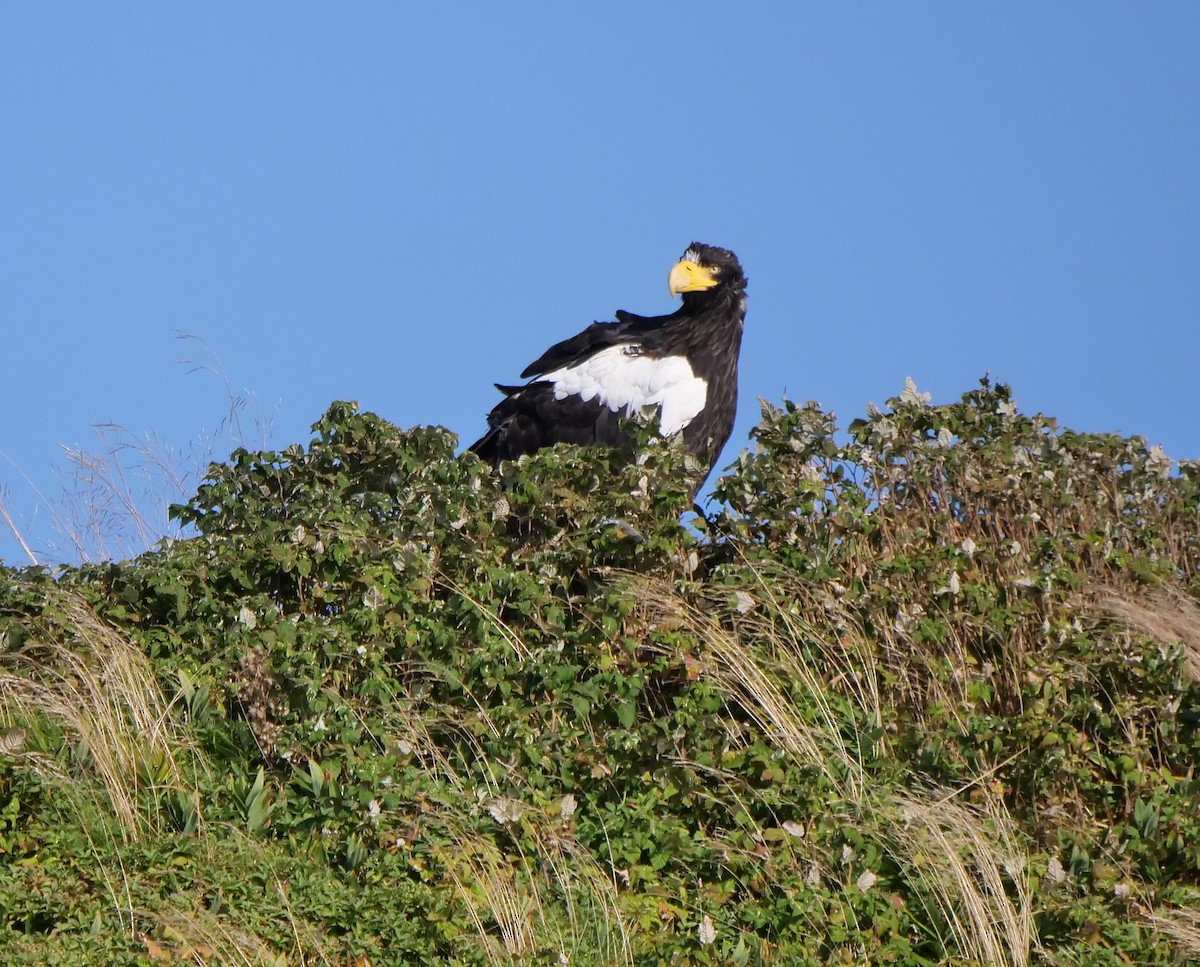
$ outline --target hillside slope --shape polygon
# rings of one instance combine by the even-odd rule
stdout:
[[[196,533],[132,561],[48,572],[0,568],[0,949],[10,963],[486,964],[1178,964],[1200,955],[1200,807],[1194,770],[1200,745],[1200,466],[1172,463],[1142,440],[1074,433],[1016,411],[1007,388],[985,382],[954,405],[931,407],[913,389],[851,425],[846,443],[819,407],[765,406],[753,446],[718,483],[713,513],[681,527],[690,487],[682,454],[642,434],[640,455],[563,449],[522,461],[497,480],[442,429],[403,430],[338,403],[320,420],[309,447],[233,455],[175,515]]]

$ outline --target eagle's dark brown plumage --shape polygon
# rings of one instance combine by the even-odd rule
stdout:
[[[556,443],[617,444],[623,440],[619,419],[655,408],[663,435],[681,434],[685,446],[699,460],[707,476],[732,431],[737,404],[737,369],[746,304],[746,277],[732,251],[694,242],[668,276],[671,293],[682,295],[682,306],[668,316],[644,317],[618,310],[615,323],[594,323],[578,335],[554,345],[520,374],[531,382],[517,386],[496,384],[505,397],[489,414],[487,432],[469,448],[493,465]]]

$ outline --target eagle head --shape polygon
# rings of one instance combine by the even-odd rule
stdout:
[[[696,301],[711,302],[714,297],[734,295],[745,290],[747,281],[737,257],[729,250],[694,241],[669,273],[668,284],[671,296],[681,295],[685,303]]]

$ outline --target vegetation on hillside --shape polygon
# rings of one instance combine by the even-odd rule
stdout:
[[[718,482],[711,513],[681,525],[691,487],[684,455],[643,431],[629,452],[559,448],[508,466],[498,478],[442,429],[401,430],[346,403],[331,407],[307,448],[234,453],[173,516],[191,535],[124,563],[90,564],[57,572],[0,568],[0,947],[10,963],[475,964],[1179,964],[1200,956],[1200,578],[1200,464],[1172,462],[1139,438],[1074,433],[1017,411],[1006,387],[985,382],[952,405],[932,406],[912,387],[841,434],[816,405],[765,405],[752,446]]]

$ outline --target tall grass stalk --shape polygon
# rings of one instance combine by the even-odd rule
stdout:
[[[168,520],[169,506],[189,499],[210,464],[238,448],[265,448],[272,433],[273,415],[265,413],[252,393],[236,391],[216,352],[195,334],[180,331],[176,338],[200,350],[193,357],[179,360],[189,373],[208,372],[221,383],[227,408],[214,429],[202,430],[188,446],[179,449],[152,433],[139,433],[112,421],[92,425],[97,444],[91,448],[60,445],[64,463],[54,471],[62,481],[62,493],[56,500],[46,495],[23,469],[7,461],[34,499],[38,513],[44,514],[60,542],[33,538],[32,521],[20,522],[12,510],[12,494],[8,488],[0,488],[0,521],[32,564],[59,564],[125,559],[141,554],[165,538],[181,536],[181,531]]]
[[[622,964],[632,963],[627,926],[620,910],[616,887],[588,852],[577,845],[568,829],[533,807],[505,822],[520,823],[536,845],[536,855],[530,855],[517,844],[514,856],[501,849],[491,833],[479,830],[471,816],[442,817],[451,839],[451,847],[438,850],[439,857],[474,923],[491,962],[524,962],[524,958],[553,949],[567,962]]]
[[[999,800],[991,799],[986,808],[978,808],[959,801],[954,794],[936,790],[925,792],[903,792],[879,806],[875,816],[897,862],[913,878],[914,894],[925,902],[932,928],[944,923],[948,935],[942,939],[946,950],[958,950],[971,963],[1025,967],[1029,964],[1035,931],[1031,899],[1026,880],[1026,862],[1012,822]]]
[[[854,722],[845,722],[830,703],[830,691],[821,682],[821,674],[804,655],[804,644],[816,641],[821,651],[835,662],[833,669],[846,671],[845,681],[872,680],[870,672],[864,676],[848,667],[844,653],[813,636],[807,643],[798,639],[802,618],[782,612],[779,601],[768,592],[764,599],[749,597],[745,615],[737,617],[737,629],[718,619],[720,609],[710,610],[683,600],[664,582],[640,581],[633,587],[651,622],[685,628],[706,646],[706,653],[698,657],[701,672],[738,703],[766,736],[802,766],[815,769],[847,799],[861,799],[865,790],[860,748],[865,739],[859,734],[853,743],[847,742],[842,733],[858,729]],[[876,686],[855,684],[850,691],[868,702],[869,708],[861,710],[869,722],[879,722]],[[787,689],[798,689],[817,714],[812,721],[800,712],[799,699],[789,695]],[[770,667],[763,664],[769,654]]]
[[[652,620],[663,626],[684,628],[705,645],[706,653],[699,658],[700,671],[730,696],[764,735],[801,766],[817,770],[839,793],[830,808],[853,817],[912,880],[913,891],[928,909],[930,928],[944,950],[973,963],[1026,967],[1030,961],[1034,932],[1031,901],[1025,878],[1026,861],[1006,809],[981,783],[968,783],[956,792],[903,791],[899,794],[874,788],[863,760],[869,743],[864,730],[882,725],[882,708],[875,646],[834,599],[808,591],[804,585],[750,568],[756,585],[735,594],[731,605],[709,602],[705,608],[685,600],[664,582],[637,581],[636,594]],[[968,805],[960,798],[969,788],[986,797],[986,809]],[[791,862],[804,862],[802,853],[794,853]],[[816,629],[836,629],[834,638]]]
[[[1156,909],[1146,912],[1146,918],[1155,930],[1171,938],[1179,953],[1186,963],[1200,963],[1200,892],[1191,891],[1187,897],[1191,905]]]
[[[45,743],[47,729],[60,731],[78,763],[102,782],[112,814],[117,817],[122,838],[129,843],[155,825],[146,805],[148,786],[184,786],[200,763],[194,748],[185,753],[192,758],[186,770],[180,763],[181,752],[189,747],[168,715],[168,705],[153,676],[147,656],[136,645],[100,620],[84,602],[69,593],[55,591],[64,626],[72,630],[62,640],[30,638],[19,649],[0,655],[0,713],[6,721],[26,727],[36,748],[40,732]],[[34,755],[31,760],[50,777],[71,789],[73,782],[54,758]]]
[[[1148,594],[1119,589],[1112,586],[1100,586],[1092,591],[1095,607],[1105,614],[1118,620],[1134,633],[1144,635],[1161,643],[1177,645],[1183,649],[1185,671],[1192,681],[1200,681],[1200,605],[1177,588],[1164,585],[1155,589]]]

